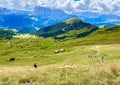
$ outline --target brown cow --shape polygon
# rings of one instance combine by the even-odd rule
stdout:
[[[14,58],[10,58],[9,61],[14,61],[16,59]]]

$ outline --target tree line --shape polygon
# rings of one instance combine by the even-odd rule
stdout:
[[[13,35],[15,35],[15,34],[12,30],[8,30],[0,29],[0,40],[5,39],[12,39]]]

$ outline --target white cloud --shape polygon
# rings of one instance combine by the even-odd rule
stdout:
[[[13,9],[11,8],[20,9],[29,10],[33,10],[35,6],[44,6],[48,7],[61,9],[65,11],[66,12],[74,12],[72,13],[77,12],[98,12],[104,14],[109,14],[111,13],[120,15],[120,0],[0,0],[0,7],[5,7],[9,8]]]

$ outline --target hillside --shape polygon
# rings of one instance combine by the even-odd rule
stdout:
[[[46,37],[54,37],[56,39],[63,39],[67,37],[67,38],[70,37],[77,37],[75,38],[80,37],[81,37],[85,36],[98,29],[96,26],[92,25],[81,20],[77,18],[73,18],[66,20],[66,21],[55,24],[41,29],[34,33],[37,34],[35,35]],[[60,35],[61,34],[63,35]]]
[[[85,37],[74,39],[68,40],[64,42],[56,41],[54,39],[48,38],[39,38],[35,37],[33,39],[31,35],[29,38],[23,38],[23,35],[22,38],[18,37],[20,38],[15,37],[17,38],[10,40],[5,40],[1,41],[0,46],[0,58],[2,59],[6,59],[12,57],[14,57],[19,59],[21,59],[14,62],[13,63],[16,63],[15,65],[18,63],[20,65],[24,63],[19,63],[17,62],[31,63],[34,58],[35,55],[36,57],[34,61],[36,61],[37,57],[38,59],[39,57],[41,62],[39,62],[40,65],[44,65],[46,62],[46,64],[51,62],[51,63],[55,64],[58,58],[58,62],[60,61],[64,62],[64,58],[67,58],[69,62],[69,58],[65,57],[70,55],[69,54],[69,51],[70,53],[76,49],[77,51],[77,47],[79,50],[79,47],[85,46],[87,47],[97,45],[120,44],[120,26],[114,26],[116,27],[106,28],[100,28],[97,30],[93,32],[89,35]],[[59,49],[60,49],[62,48],[66,49],[65,53],[68,53],[68,54],[60,53],[62,55],[56,54],[55,55],[54,50]],[[53,61],[50,59],[51,61],[45,62],[43,61],[47,61],[50,57],[51,58],[55,59],[55,61]],[[1,62],[0,63],[4,65],[6,63]],[[12,63],[8,63],[7,64],[7,65],[11,65]],[[6,43],[10,42],[13,44],[8,44]],[[22,58],[26,58],[22,61],[21,60]],[[30,61],[28,62],[24,62],[25,60]],[[55,57],[57,56],[61,56],[62,57]],[[67,56],[62,56],[64,55],[66,55]],[[80,49],[82,49],[81,47]],[[73,62],[75,62],[74,60]],[[76,55],[76,52],[75,53]]]
[[[34,37],[30,36],[25,38],[24,35],[20,37],[18,34],[15,39],[7,40],[1,40],[0,43],[0,77],[1,75],[0,81],[0,85],[24,85],[28,84],[35,85],[72,85],[70,84],[77,85],[97,85],[95,84],[102,85],[119,85],[120,79],[120,36],[120,26],[114,26],[116,27],[106,28],[99,28],[99,29],[84,37],[79,38],[75,39],[71,39],[64,42],[56,41],[54,39],[48,38],[42,38]],[[64,49],[66,50],[63,52],[59,51],[59,53],[55,53],[55,50],[59,50]],[[35,69],[32,65],[37,62],[38,68]],[[15,58],[15,60],[11,61],[10,60],[11,58]],[[70,23],[73,21],[69,20],[71,21],[67,21],[65,22]],[[102,60],[102,56],[104,57]]]
[[[83,38],[77,38],[77,39],[73,41],[74,40],[69,40],[68,43],[69,41],[69,46],[71,45],[74,46],[78,45],[76,46],[81,45],[89,45],[104,44],[113,44],[120,43],[120,26],[113,26],[115,27],[104,28],[100,28],[89,35]]]

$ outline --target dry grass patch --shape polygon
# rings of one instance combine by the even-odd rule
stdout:
[[[119,64],[115,64],[113,65],[109,64],[103,65],[99,64],[97,65],[62,65],[46,66],[40,67],[37,69],[30,68],[28,67],[27,69],[23,68],[17,68],[20,70],[15,70],[15,68],[10,70],[8,69],[4,70],[0,72],[0,85],[97,85],[95,84],[102,85],[119,85],[120,79],[120,68]]]

